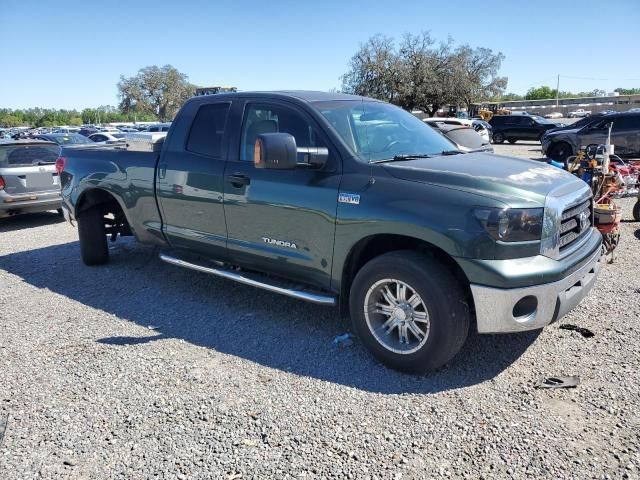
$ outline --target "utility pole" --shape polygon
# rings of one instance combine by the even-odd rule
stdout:
[[[558,107],[559,103],[559,86],[560,76],[558,73],[557,78],[556,96],[556,107]]]

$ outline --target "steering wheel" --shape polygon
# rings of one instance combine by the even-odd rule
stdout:
[[[386,152],[386,151],[390,150],[393,146],[398,144],[401,143],[400,140],[393,140],[389,142],[381,149]]]

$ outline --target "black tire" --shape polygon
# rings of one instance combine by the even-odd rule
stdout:
[[[57,214],[62,217],[64,216],[63,209],[61,208],[57,208],[59,209],[56,209]]]
[[[432,258],[413,251],[398,251],[385,254],[372,260],[362,267],[354,279],[350,294],[350,311],[354,332],[373,355],[384,364],[397,370],[412,373],[422,373],[439,368],[453,358],[462,347],[467,337],[470,321],[469,309],[463,289],[459,283],[446,267]],[[406,343],[406,349],[413,345],[416,350],[402,353],[394,351],[377,339],[372,330],[391,343],[400,332],[400,328],[387,330],[379,324],[385,320],[391,321],[394,314],[377,313],[370,309],[379,307],[374,292],[368,297],[369,291],[376,292],[376,286],[390,279],[402,282],[408,286],[412,296],[417,293],[423,305],[419,308],[426,310],[428,323],[416,323],[427,331],[421,342],[417,336],[411,335],[413,344]],[[370,308],[365,315],[365,304],[368,300]],[[370,328],[367,318],[371,319],[371,323],[379,326]],[[404,348],[401,340],[398,345]]]
[[[84,211],[79,215],[78,222],[78,229],[79,235],[81,256],[84,263],[91,266],[105,264],[108,260],[109,256],[105,228],[105,220],[101,211],[97,208],[91,208]]]
[[[633,215],[634,220],[640,222],[640,198],[634,205],[632,213]]]
[[[517,139],[508,139],[508,143],[513,144],[515,144],[517,141]]]
[[[573,154],[571,146],[565,142],[558,142],[548,148],[546,156],[551,159],[562,163],[566,162],[567,158]]]
[[[505,137],[503,133],[499,132],[493,134],[493,142],[496,143],[500,144],[504,143],[505,139]]]

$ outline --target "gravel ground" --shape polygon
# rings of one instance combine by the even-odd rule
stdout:
[[[128,242],[114,244],[111,264],[93,269],[80,264],[76,230],[51,213],[21,217],[0,222],[0,479],[205,478],[237,479],[258,478],[637,478],[640,467],[640,357],[640,284],[638,250],[640,225],[629,221],[632,200],[625,200],[622,242],[615,263],[604,268],[593,295],[561,321],[592,329],[593,339],[553,325],[541,332],[499,336],[471,336],[461,353],[445,369],[424,377],[404,375],[379,366],[357,341],[348,347],[333,346],[332,339],[348,330],[348,324],[332,311],[160,263],[153,249]],[[580,375],[581,384],[572,390],[536,390],[533,383],[548,375]],[[495,148],[528,157],[536,145],[519,144]]]

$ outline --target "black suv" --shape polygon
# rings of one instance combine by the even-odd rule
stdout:
[[[547,120],[542,117],[533,115],[501,115],[499,116],[493,116],[489,122],[493,129],[493,142],[502,144],[506,139],[510,143],[514,143],[519,140],[539,140],[546,131],[563,126],[561,124]]]

